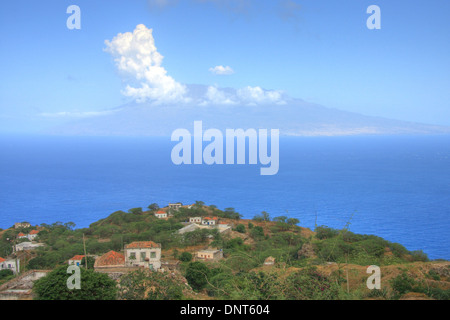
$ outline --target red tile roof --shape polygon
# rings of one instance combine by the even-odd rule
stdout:
[[[209,217],[205,217],[204,220],[216,220],[219,218],[215,217],[211,218]]]
[[[164,211],[157,211],[156,215],[157,214],[166,214],[166,212]]]
[[[20,237],[25,236],[23,233],[19,233],[18,236]]]
[[[86,256],[82,255],[75,255],[74,257],[69,260],[81,260]]]
[[[160,248],[160,245],[152,241],[136,241],[138,242],[133,242],[125,246],[125,248]]]
[[[30,233],[30,235],[38,234],[40,232],[37,230],[32,230]]]
[[[0,263],[6,261],[4,258],[0,257]]]
[[[125,263],[125,258],[123,254],[113,251],[111,251],[99,257],[96,261],[94,266],[97,267],[119,266],[117,265],[123,266]]]

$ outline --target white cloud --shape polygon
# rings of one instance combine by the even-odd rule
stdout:
[[[218,88],[213,86],[209,86],[205,95],[205,100],[200,104],[205,105],[211,104],[222,105],[232,105],[237,103],[236,98],[233,94],[228,94],[224,91],[219,89]]]
[[[209,71],[217,75],[229,75],[234,74],[234,70],[231,67],[227,66],[225,67],[221,65],[219,66],[215,66],[214,68],[210,68]]]
[[[281,105],[286,103],[282,91],[265,90],[260,87],[253,87],[247,86],[247,87],[235,90],[227,90],[229,91],[222,90],[214,86],[209,86],[200,105],[204,106],[212,104],[217,105],[236,105],[238,104],[251,106],[255,105],[274,104]]]
[[[242,88],[237,90],[237,96],[241,102],[247,104],[251,105],[266,104],[284,104],[286,103],[283,98],[283,95],[281,91],[265,90],[258,86],[254,87],[246,86],[248,87]]]
[[[171,77],[167,75],[167,71],[162,66],[163,57],[157,50],[152,33],[153,29],[149,29],[144,25],[140,23],[133,32],[120,33],[110,41],[105,41],[106,46],[105,50],[112,55],[119,73],[131,79],[139,85],[135,86],[128,84],[123,92],[124,95],[134,98],[138,102],[143,102],[151,100],[157,103],[172,102],[186,102],[186,90],[185,86],[177,82]]]

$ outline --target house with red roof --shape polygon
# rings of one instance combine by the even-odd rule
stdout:
[[[4,258],[0,257],[0,270],[10,270],[15,274],[17,274],[20,269],[20,260],[18,259],[12,259]]]
[[[38,236],[39,232],[38,230],[32,230],[27,236],[27,238],[31,241],[36,240],[34,239]]]
[[[23,234],[25,233],[20,232],[18,235],[18,237],[19,239],[28,238],[27,235]]]
[[[138,242],[133,242],[125,246],[125,262],[126,266],[133,267],[139,266],[153,270],[157,270],[161,268],[161,245],[156,243],[152,241],[136,241]]]
[[[202,224],[205,225],[211,226],[212,225],[216,225],[218,222],[218,218],[216,217],[204,217],[202,220]]]
[[[168,216],[167,212],[160,210],[161,211],[157,211],[154,215],[158,218],[167,218]]]
[[[80,266],[82,261],[85,256],[83,255],[76,255],[67,261],[69,265],[73,265]]]

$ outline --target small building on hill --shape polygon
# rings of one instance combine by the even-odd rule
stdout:
[[[15,274],[17,274],[20,269],[20,259],[12,259],[4,258],[0,257],[0,270],[10,270]]]
[[[178,203],[180,202],[176,203],[169,203],[168,208],[169,206],[169,210],[177,210],[182,207],[182,203]]]
[[[201,224],[202,222],[202,218],[200,217],[190,217],[189,220],[189,222],[194,223]]]
[[[151,269],[152,270],[157,270],[161,268],[161,245],[156,243],[152,241],[136,241],[138,242],[133,242],[125,246],[125,262],[126,266],[139,266]]]
[[[202,224],[205,225],[210,225],[208,226],[216,225],[218,222],[218,218],[216,217],[211,217],[213,218],[208,217],[204,217],[202,220]]]
[[[15,223],[14,226],[15,229],[22,228],[27,228],[31,227],[31,224],[27,222],[18,222],[20,223]]]
[[[38,236],[39,232],[38,230],[32,230],[27,236],[30,241],[36,240],[34,239]]]
[[[206,250],[201,250],[196,253],[196,258],[202,260],[218,261],[219,260],[223,258],[223,252],[222,250],[214,249],[204,249]]]
[[[85,256],[83,255],[76,255],[67,261],[69,265],[73,265],[80,266],[82,261]]]
[[[162,218],[167,218],[168,216],[167,212],[163,211],[159,210],[161,211],[157,211],[154,215],[156,215],[154,216],[161,219]]]

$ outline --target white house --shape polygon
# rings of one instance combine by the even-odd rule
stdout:
[[[4,270],[8,269],[13,271],[14,274],[17,274],[20,269],[20,260],[18,259],[5,259],[1,257],[0,258],[0,270]]]
[[[201,224],[202,222],[202,218],[200,217],[190,217],[189,222],[194,223]]]
[[[83,258],[86,256],[82,255],[75,255],[75,256],[68,260],[68,264],[71,265],[73,265],[80,266]]]
[[[202,219],[202,223],[203,225],[207,225],[211,226],[212,225],[216,225],[218,222],[218,218],[216,217],[211,217],[213,218],[207,217],[206,217]]]
[[[167,212],[163,211],[159,211],[154,214],[157,218],[167,218],[168,216]]]
[[[28,238],[27,235],[23,234],[25,233],[20,232],[18,235],[19,240],[20,239],[23,239]]]
[[[26,228],[31,227],[31,224],[27,222],[22,222],[20,223],[15,223],[14,228]]]
[[[181,209],[182,204],[183,203],[169,203],[169,209],[178,210],[180,207]]]
[[[31,241],[36,240],[34,239],[38,236],[39,232],[38,230],[32,230],[27,236],[27,238]]]
[[[16,252],[17,251],[32,250],[37,248],[38,247],[44,246],[44,244],[42,243],[23,242],[22,242],[18,244],[17,243],[14,247]]]
[[[153,270],[157,270],[161,268],[161,245],[156,243],[152,241],[136,241],[138,242],[133,242],[125,246],[125,266],[141,266]]]

